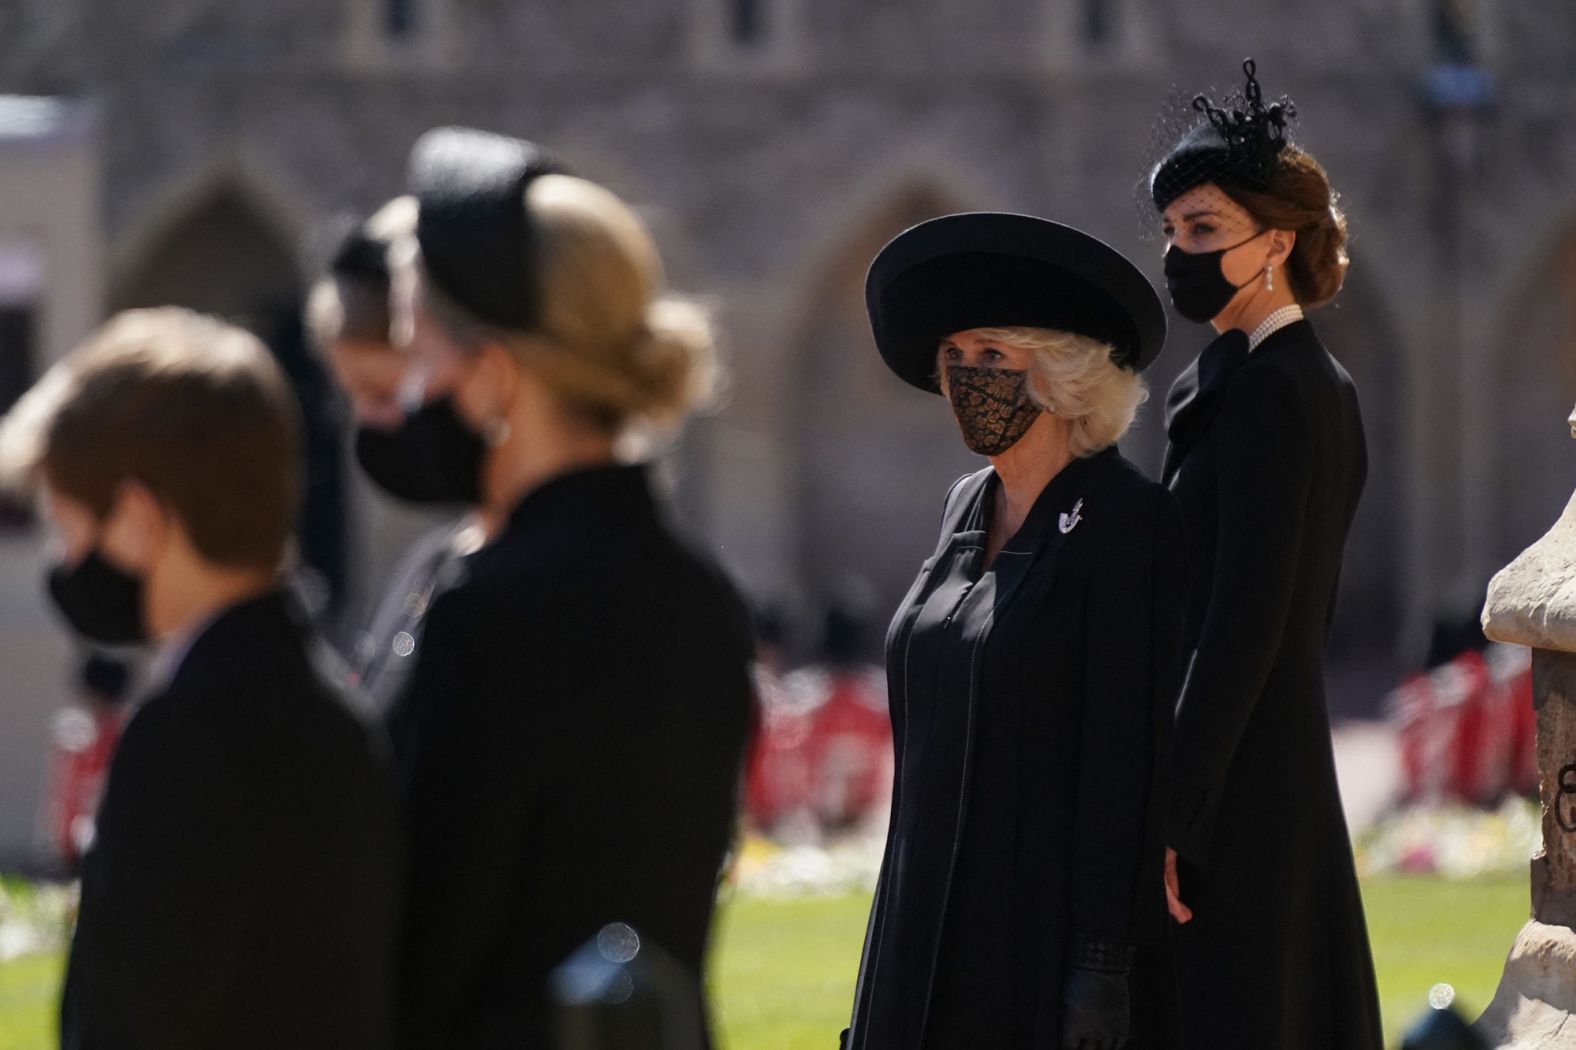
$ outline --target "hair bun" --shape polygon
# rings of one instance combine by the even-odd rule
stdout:
[[[693,301],[669,296],[651,302],[631,348],[629,366],[635,378],[635,402],[627,406],[631,414],[642,422],[658,426],[675,425],[713,393],[717,378],[716,355],[709,313]]]
[[[1349,262],[1346,250],[1347,222],[1324,170],[1310,154],[1291,143],[1284,150],[1268,185],[1261,191],[1222,182],[1221,189],[1264,227],[1293,231],[1297,239],[1286,262],[1288,281],[1298,302],[1307,309],[1327,304],[1340,291]]]

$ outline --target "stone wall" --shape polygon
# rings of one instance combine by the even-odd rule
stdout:
[[[1576,480],[1576,463],[1541,405],[1576,401],[1576,375],[1545,366],[1576,357],[1568,245],[1576,228],[1576,72],[1561,54],[1576,16],[1556,5],[1481,5],[1480,56],[1496,82],[1497,102],[1461,131],[1425,107],[1419,83],[1434,52],[1428,1],[1300,3],[1293,0],[1105,0],[1109,39],[1096,45],[1068,4],[1023,0],[951,0],[919,6],[884,0],[760,0],[772,29],[754,48],[729,41],[727,0],[415,0],[415,38],[386,39],[381,0],[149,0],[135,4],[22,0],[0,9],[0,90],[91,97],[100,111],[105,279],[112,302],[160,266],[161,246],[217,194],[239,198],[273,242],[295,246],[298,279],[311,271],[310,231],[341,208],[369,209],[397,191],[408,146],[430,125],[459,121],[540,139],[647,210],[678,287],[714,295],[729,333],[733,393],[721,415],[695,425],[674,463],[684,515],[758,596],[805,591],[811,605],[853,567],[866,566],[885,603],[930,544],[940,495],[969,460],[956,449],[941,405],[896,387],[877,367],[859,313],[859,283],[873,248],[906,223],[942,209],[999,208],[1042,213],[1084,226],[1139,259],[1158,282],[1160,244],[1144,236],[1134,195],[1161,100],[1174,90],[1237,83],[1240,58],[1254,53],[1271,94],[1291,93],[1303,114],[1298,135],[1330,169],[1352,222],[1350,290],[1316,322],[1362,384],[1375,468],[1353,544],[1337,659],[1372,668],[1354,705],[1369,711],[1384,683],[1419,657],[1432,616],[1474,609],[1489,572],[1536,537]],[[1207,333],[1179,322],[1169,352],[1149,376],[1156,395],[1123,447],[1146,469],[1159,466],[1163,391]]]

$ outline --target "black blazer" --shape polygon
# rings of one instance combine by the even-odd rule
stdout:
[[[626,922],[688,969],[692,1006],[701,1004],[700,976],[721,865],[733,832],[739,771],[750,709],[751,641],[746,609],[722,573],[679,541],[663,523],[641,468],[612,466],[562,475],[526,495],[493,543],[451,565],[431,606],[412,681],[393,713],[409,795],[413,879],[403,971],[400,1034],[404,1046],[439,1049],[545,1046],[544,976],[607,923]]]
[[[1382,1045],[1374,977],[1350,845],[1337,787],[1322,672],[1322,652],[1333,613],[1344,545],[1364,482],[1367,459],[1357,394],[1349,376],[1319,342],[1310,323],[1301,320],[1273,333],[1249,356],[1240,332],[1224,335],[1182,376],[1173,392],[1167,474],[1186,524],[1195,584],[1186,633],[1193,657],[1177,711],[1169,838],[1182,859],[1183,898],[1197,916],[1177,934],[1182,1021],[1192,1047],[1217,1049],[1378,1050]]]
[[[1131,466],[1114,448],[1070,464],[1047,484],[1025,521],[987,569],[982,559],[996,477],[990,468],[963,480],[951,495],[937,553],[925,562],[888,635],[888,680],[896,759],[892,822],[864,949],[848,1049],[1060,1047],[1061,996],[1075,935],[1140,945],[1134,984],[1135,1048],[1169,1048],[1170,982],[1164,966],[1164,907],[1159,783],[1170,704],[1179,679],[1185,577],[1180,516],[1171,495]]]
[[[226,610],[197,636],[169,680],[131,718],[111,767],[93,846],[84,863],[80,915],[70,953],[62,1012],[62,1043],[66,1050],[239,1050],[243,1048],[385,1048],[391,1019],[401,854],[397,805],[381,739],[334,685],[344,674],[287,595],[276,592]]]

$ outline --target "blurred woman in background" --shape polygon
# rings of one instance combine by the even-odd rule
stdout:
[[[720,868],[733,833],[740,766],[750,712],[752,647],[746,609],[721,571],[671,530],[643,466],[618,455],[632,435],[675,428],[710,387],[715,365],[708,321],[692,304],[663,295],[660,259],[649,233],[628,206],[601,186],[567,175],[533,144],[465,129],[439,129],[417,142],[409,186],[418,203],[417,229],[395,263],[396,327],[410,359],[404,411],[421,419],[410,467],[426,490],[478,506],[484,527],[480,549],[448,565],[433,594],[413,676],[391,714],[408,793],[412,876],[401,1002],[403,1044],[419,1048],[546,1045],[545,977],[553,967],[608,924],[627,923],[686,970],[686,1007],[698,1042],[704,1029],[701,973]]]
[[[447,511],[450,518],[429,529],[399,559],[369,617],[352,625],[345,648],[356,684],[370,699],[375,709],[386,713],[412,671],[433,589],[444,564],[477,549],[482,531],[479,508],[422,483],[420,415],[406,416],[399,398],[407,369],[406,354],[392,343],[390,252],[393,244],[414,234],[417,204],[413,197],[401,196],[383,206],[364,223],[351,228],[338,245],[327,273],[314,285],[307,302],[307,325],[352,414],[355,454],[361,469],[380,490],[404,504]]]

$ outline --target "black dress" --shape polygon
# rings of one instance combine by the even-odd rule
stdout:
[[[397,802],[381,734],[357,713],[337,685],[344,670],[312,634],[290,596],[278,592],[228,609],[197,635],[169,682],[144,702],[129,722],[111,767],[94,844],[84,863],[80,917],[72,944],[62,1009],[62,1045],[66,1050],[307,1048],[384,1050],[391,1035],[402,857]]]
[[[558,476],[526,495],[492,543],[447,565],[427,615],[414,673],[392,716],[404,726],[400,758],[409,793],[412,884],[401,993],[400,1044],[437,1050],[548,1046],[544,979],[553,968],[610,922],[625,922],[684,966],[692,1006],[700,1009],[702,968],[721,865],[732,838],[743,745],[750,713],[752,645],[746,608],[718,569],[682,544],[664,524],[641,467],[608,466]]]
[[[1110,449],[1070,464],[1047,484],[1024,523],[988,567],[983,564],[989,511],[998,482],[990,468],[962,480],[949,495],[939,550],[924,566],[888,632],[888,677],[896,762],[892,821],[868,930],[847,1046],[856,1050],[913,1050],[920,1047],[1059,1047],[1064,958],[1075,933],[1141,945],[1134,981],[1136,1048],[1168,1048],[1169,983],[1160,949],[1165,932],[1157,778],[1178,670],[1185,595],[1181,524],[1172,497]]]
[[[1169,842],[1179,852],[1183,899],[1196,915],[1176,936],[1181,1018],[1188,1045],[1203,1050],[1381,1050],[1382,1041],[1375,980],[1354,864],[1337,786],[1322,674],[1322,652],[1334,608],[1343,547],[1366,476],[1366,450],[1355,387],[1304,320],[1271,334],[1249,357],[1240,332],[1223,335],[1179,380],[1173,391],[1166,475],[1183,511],[1195,576],[1186,639],[1194,654],[1177,713]]]

